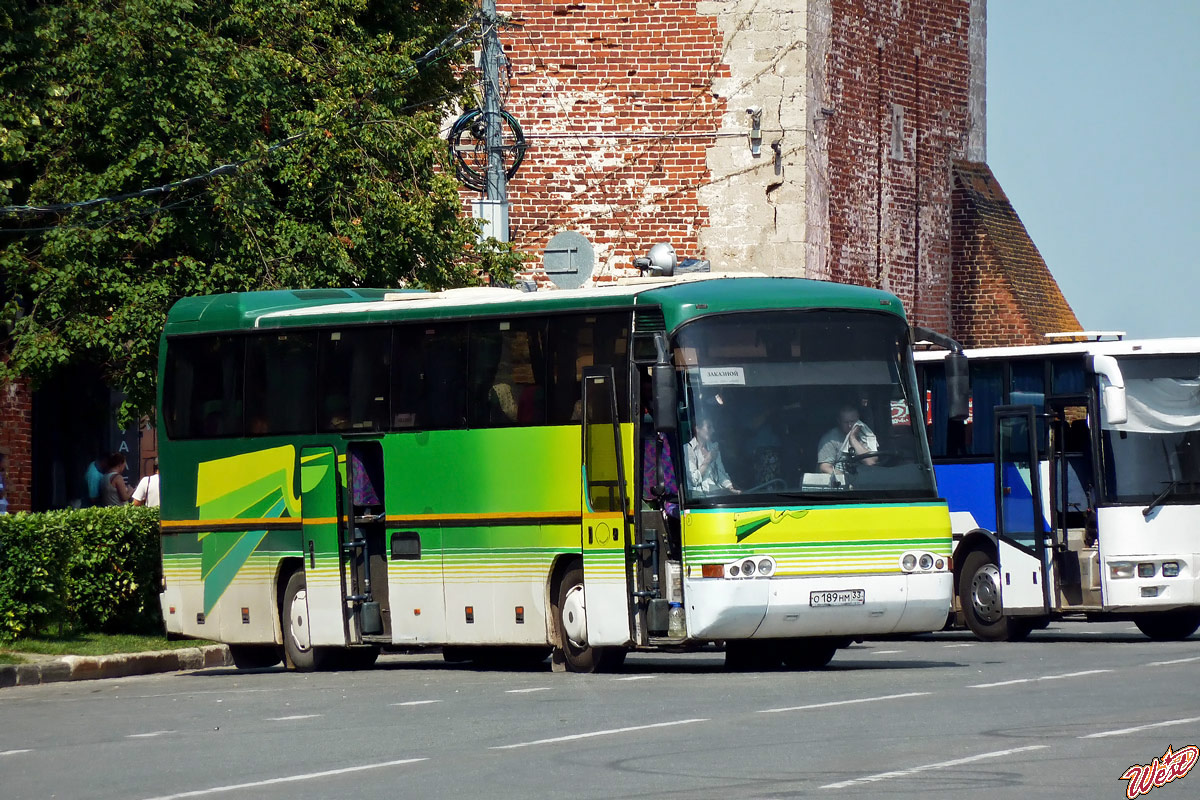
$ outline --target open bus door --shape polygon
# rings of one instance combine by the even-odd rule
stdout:
[[[303,584],[296,590],[290,590],[284,600],[284,638],[291,637],[291,645],[302,653],[311,653],[311,648],[325,646],[345,647],[347,640],[347,623],[344,614],[340,537],[339,481],[336,450],[330,446],[310,446],[300,449],[300,463],[302,539],[304,550]]]
[[[586,626],[584,642],[593,647],[627,645],[631,640],[630,596],[627,585],[627,553],[630,525],[619,419],[613,373],[611,368],[603,370],[586,370],[583,377],[583,484],[581,545],[584,583],[583,592],[575,601],[582,600],[584,612],[580,616]]]
[[[1047,562],[1048,557],[1034,411],[1033,406],[1012,406],[995,408],[995,484],[997,515],[998,579],[1003,616],[1046,616],[1049,603]]]

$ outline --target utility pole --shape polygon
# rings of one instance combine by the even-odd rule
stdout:
[[[504,121],[501,113],[500,72],[504,57],[500,44],[498,34],[499,25],[495,0],[481,0],[483,21],[485,32],[483,37],[481,65],[484,81],[484,97],[483,114],[486,127],[486,143],[488,155],[488,164],[485,199],[477,208],[477,214],[490,222],[491,233],[497,240],[507,242],[509,238],[507,189],[503,144],[503,129]]]

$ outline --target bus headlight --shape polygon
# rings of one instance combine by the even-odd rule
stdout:
[[[742,574],[747,577],[754,575],[756,568],[755,564],[752,560],[748,559],[742,562],[741,567]]]
[[[771,574],[774,566],[771,560],[764,558],[759,561],[757,566],[759,574],[763,576],[767,576]]]
[[[1119,561],[1117,562],[1110,562],[1110,577],[1114,579],[1129,578],[1133,577],[1136,565],[1132,562]]]
[[[1178,562],[1164,562],[1162,565],[1162,573],[1163,577],[1178,577],[1180,568]]]
[[[906,553],[903,557],[901,563],[902,569],[905,571],[913,571],[917,565],[917,557],[911,553]]]
[[[929,554],[921,554],[919,561],[919,565],[922,570],[930,570],[933,566],[933,557]]]
[[[1156,573],[1156,566],[1153,562],[1148,563],[1144,562],[1138,564],[1137,570],[1138,572],[1138,577],[1143,578],[1152,578]]]

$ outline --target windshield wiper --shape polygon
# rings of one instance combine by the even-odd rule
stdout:
[[[1179,480],[1173,480],[1167,485],[1165,489],[1156,496],[1146,508],[1142,510],[1143,517],[1148,517],[1153,511],[1157,507],[1173,492],[1180,482]]]

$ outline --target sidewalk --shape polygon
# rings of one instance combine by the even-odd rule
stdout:
[[[227,645],[208,645],[202,647],[97,656],[46,656],[23,654],[31,662],[17,665],[0,665],[0,688],[55,682],[126,677],[136,675],[227,666],[233,665]]]

